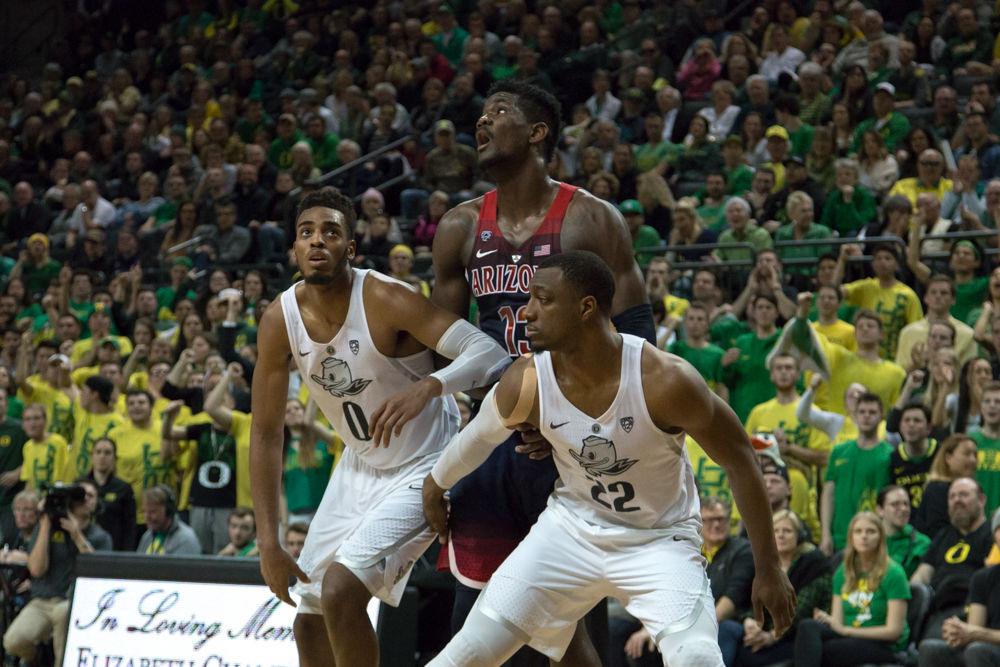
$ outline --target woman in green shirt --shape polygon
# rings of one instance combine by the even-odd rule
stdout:
[[[812,619],[802,620],[797,629],[794,656],[795,665],[851,667],[856,665],[896,662],[895,653],[906,648],[909,638],[909,629],[906,622],[907,602],[911,596],[908,582],[903,568],[889,558],[883,522],[873,512],[858,512],[851,521],[843,561],[834,574],[831,613],[816,609]]]
[[[315,403],[310,400],[308,409],[297,399],[290,399],[286,404],[286,423],[291,435],[284,457],[283,475],[284,499],[283,515],[285,525],[298,522],[309,523],[320,504],[338,454],[343,448],[343,443],[336,433],[317,421]]]

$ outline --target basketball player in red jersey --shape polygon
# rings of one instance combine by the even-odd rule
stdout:
[[[491,88],[475,132],[480,166],[498,188],[452,209],[440,221],[433,244],[435,283],[432,300],[438,305],[463,317],[469,314],[470,296],[476,299],[480,327],[516,358],[530,350],[523,316],[529,297],[528,286],[538,261],[566,250],[589,250],[604,259],[616,278],[612,320],[619,331],[638,335],[655,344],[655,330],[640,271],[634,258],[630,234],[617,208],[581,189],[549,179],[546,166],[552,157],[559,134],[560,104],[550,93],[525,83],[502,81]],[[458,580],[452,626],[457,633],[484,583],[523,538],[542,511],[558,475],[551,460],[530,458],[514,450],[523,443],[517,435],[494,451],[487,463],[451,490],[450,541],[442,555]],[[601,665],[582,624],[559,665]],[[518,655],[513,664],[536,665],[541,656]]]

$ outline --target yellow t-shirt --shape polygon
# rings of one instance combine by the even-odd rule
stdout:
[[[783,429],[789,442],[794,445],[814,450],[830,452],[831,446],[829,439],[819,430],[799,422],[795,413],[799,401],[782,404],[775,398],[755,406],[748,417],[745,428],[748,434],[770,434],[779,428]],[[816,538],[820,535],[820,524],[817,510],[818,498],[817,471],[813,468],[808,476],[799,469],[789,464],[788,469],[791,493],[790,506],[801,517]]]
[[[26,482],[27,488],[38,490],[45,485],[60,481],[59,472],[63,469],[67,454],[67,441],[59,435],[54,433],[48,433],[46,439],[40,442],[30,439],[23,446],[23,462],[19,479]]]
[[[732,507],[730,532],[735,535],[741,516],[734,502],[724,469],[711,459],[698,443],[689,436],[685,436],[685,443],[689,459],[691,463],[701,498],[717,497],[728,501]]]
[[[95,342],[94,337],[78,340],[73,344],[70,355],[70,360],[74,365],[80,361],[85,355],[93,349]],[[124,336],[107,336],[118,341],[120,357],[125,357],[132,353],[133,347],[129,338]]]
[[[884,414],[889,411],[897,399],[906,375],[905,370],[894,362],[883,359],[873,362],[863,358],[841,346],[831,342],[820,333],[818,337],[827,357],[831,374],[831,381],[822,383],[817,390],[815,402],[816,406],[822,409],[846,415],[844,396],[849,385],[858,382],[881,398]]]
[[[251,415],[233,410],[229,433],[234,437],[236,444],[236,498],[237,506],[244,507],[253,507],[251,491],[249,455],[250,451],[250,441]]]
[[[838,318],[832,325],[824,325],[819,322],[812,322],[813,328],[824,335],[831,341],[842,346],[851,351],[856,350],[856,340],[854,334],[854,326]]]
[[[668,293],[668,294],[663,297],[663,301],[667,316],[670,317],[682,318],[690,304],[688,300]]]
[[[73,404],[73,413],[74,433],[70,443],[66,464],[60,479],[70,482],[89,473],[91,466],[91,455],[94,442],[100,438],[107,436],[110,431],[125,421],[121,414],[114,410],[105,414],[93,413],[85,410],[77,397]]]
[[[161,422],[155,418],[146,429],[127,422],[112,429],[109,435],[117,444],[118,461],[116,475],[132,486],[136,501],[138,523],[145,523],[142,496],[143,490],[160,484],[165,484],[176,490],[177,486],[176,461],[164,462],[161,458]]]
[[[920,194],[927,193],[935,195],[939,201],[943,201],[944,196],[953,189],[953,180],[941,177],[935,187],[927,187],[921,184],[917,177],[911,177],[898,180],[888,193],[888,197],[900,195],[905,197],[910,200],[912,206],[917,207],[917,199]]]
[[[25,382],[31,389],[30,395],[21,389],[18,390],[17,396],[25,405],[36,403],[43,405],[46,410],[47,431],[58,434],[67,440],[72,437],[73,427],[72,402],[67,394],[43,380],[39,374],[27,377]]]
[[[895,359],[899,336],[904,327],[923,318],[923,311],[919,298],[911,288],[897,280],[891,287],[882,288],[877,278],[868,278],[845,284],[843,288],[847,302],[860,308],[872,310],[880,315],[883,325],[883,337],[880,349],[880,356],[885,359]]]

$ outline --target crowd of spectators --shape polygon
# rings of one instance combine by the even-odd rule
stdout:
[[[752,559],[722,471],[690,440],[687,447],[703,496],[704,545],[727,665],[909,663],[996,665],[1000,646],[1000,303],[997,222],[1000,217],[1000,13],[990,0],[764,0],[575,0],[385,1],[349,4],[307,0],[172,0],[163,3],[65,2],[67,29],[48,44],[48,65],[28,75],[0,71],[0,481],[1,566],[12,575],[23,611],[3,635],[6,652],[31,661],[39,641],[54,634],[58,657],[73,557],[93,549],[253,557],[255,550],[249,483],[249,394],[259,315],[295,273],[287,252],[299,193],[330,184],[356,199],[359,216],[357,265],[389,273],[430,294],[429,253],[439,221],[451,206],[491,188],[476,159],[475,125],[492,82],[514,77],[553,92],[564,106],[550,176],[585,188],[619,208],[631,233],[658,324],[658,345],[687,359],[732,406],[760,451],[780,556],[799,597],[796,627],[782,638],[751,618]],[[286,409],[287,439],[282,517],[288,549],[298,550],[343,446],[293,374]],[[648,660],[652,641],[612,604],[613,663]],[[67,516],[51,517],[42,498],[60,481],[77,488]]]

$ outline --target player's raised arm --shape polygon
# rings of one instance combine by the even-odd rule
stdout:
[[[477,415],[448,445],[424,481],[423,490],[424,512],[430,526],[444,540],[447,534],[447,512],[444,496],[446,491],[485,462],[493,450],[513,433],[514,426],[524,423],[537,424],[537,382],[531,357],[522,357],[513,363],[494,388],[487,394]]]
[[[253,379],[250,463],[251,489],[257,525],[257,540],[260,552],[262,574],[271,591],[280,599],[294,606],[288,591],[289,580],[292,575],[307,583],[309,579],[296,564],[294,559],[281,547],[278,535],[278,515],[281,479],[285,398],[288,390],[288,366],[291,353],[286,332],[280,300],[275,300],[263,315],[258,332],[259,355]]]
[[[652,344],[656,344],[655,326],[644,285],[643,275],[635,259],[630,233],[622,215],[614,206],[588,193],[578,193],[569,212],[573,214],[580,211],[582,225],[578,224],[569,230],[572,248],[589,250],[600,256],[611,268],[615,281],[615,290],[612,308],[612,321],[617,331],[643,337]]]
[[[372,414],[372,431],[374,444],[387,446],[392,435],[399,435],[404,425],[419,414],[432,398],[492,385],[510,364],[510,356],[493,339],[463,319],[435,305],[418,293],[404,286],[393,283],[380,283],[376,287],[380,309],[388,323],[397,330],[407,332],[426,346],[452,362],[420,381],[406,388],[390,398]]]
[[[755,617],[762,625],[764,606],[771,613],[778,636],[790,627],[795,611],[795,592],[781,569],[774,540],[770,506],[766,494],[763,479],[747,434],[732,409],[710,390],[695,369],[685,362],[671,355],[657,354],[651,381],[647,380],[643,385],[653,395],[649,403],[654,421],[662,428],[681,428],[697,441],[707,454],[726,471],[734,499],[744,520],[751,543],[755,565],[755,576],[752,594]]]

